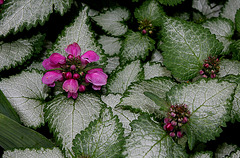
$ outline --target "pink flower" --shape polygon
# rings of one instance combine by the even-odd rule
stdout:
[[[4,3],[4,0],[0,0],[0,5]]]
[[[81,61],[82,65],[85,65],[89,63],[94,62],[99,60],[99,56],[93,51],[88,51],[81,56]]]
[[[94,68],[96,69],[92,69],[88,71],[85,77],[85,80],[88,84],[89,82],[93,84],[92,88],[95,90],[99,90],[102,88],[100,87],[107,84],[107,79],[109,77],[105,74],[101,68]]]
[[[77,91],[78,91],[79,86],[78,85],[78,81],[74,79],[69,79],[65,81],[64,82],[62,87],[67,93],[68,91],[68,98],[73,97],[71,98],[76,99],[78,95]]]
[[[73,55],[75,57],[79,56],[81,53],[81,49],[79,45],[75,42],[72,44],[68,45],[68,46],[65,50],[68,54]]]
[[[66,62],[66,58],[60,54],[58,53],[53,53],[49,58],[44,60],[42,64],[45,69],[48,70],[57,68],[61,68],[60,67],[61,64],[65,64]]]
[[[43,83],[48,85],[50,87],[54,87],[55,85],[55,81],[61,81],[63,80],[63,76],[62,73],[54,71],[50,71],[46,73],[45,73],[43,77],[42,76],[42,81]]]

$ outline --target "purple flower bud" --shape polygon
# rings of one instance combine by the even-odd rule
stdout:
[[[207,78],[207,76],[206,75],[202,75],[203,78]]]
[[[70,69],[72,70],[76,70],[76,66],[75,65],[71,65]]]
[[[144,28],[142,31],[142,34],[146,34],[147,32]]]
[[[170,132],[169,134],[171,137],[175,137],[175,133],[174,132]]]
[[[87,89],[86,88],[84,85],[80,85],[79,87],[79,91],[82,92],[83,92]]]
[[[0,5],[4,3],[4,0],[0,0]]]
[[[187,123],[188,122],[188,118],[186,117],[184,117],[182,121],[182,123]]]
[[[210,74],[212,75],[209,77],[214,78],[216,77],[216,74]]]
[[[209,67],[209,64],[204,64],[204,67],[207,68]]]
[[[79,79],[80,77],[80,75],[76,73],[73,75],[73,79]]]
[[[174,126],[178,125],[177,124],[177,122],[173,120],[172,122],[171,120],[171,124]]]
[[[172,111],[170,115],[173,117],[175,117],[177,115],[174,113]]]
[[[212,75],[214,73],[216,72],[213,70],[211,70]]]
[[[67,58],[70,60],[74,58],[75,57],[71,54],[69,54]]]
[[[72,44],[68,45],[68,46],[65,50],[67,53],[73,55],[75,57],[80,55],[81,51],[81,49],[79,45],[75,42]]]
[[[164,118],[164,122],[165,124],[170,122],[170,118]]]
[[[203,75],[204,73],[203,69],[202,71],[201,69],[199,72],[200,75]]]
[[[66,72],[65,75],[66,80],[67,79],[71,79],[72,77],[72,73],[70,72]]]
[[[177,132],[177,137],[180,138],[183,136],[183,133],[180,131]]]

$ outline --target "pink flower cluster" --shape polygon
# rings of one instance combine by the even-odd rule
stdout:
[[[188,122],[190,115],[190,111],[188,109],[186,104],[177,104],[175,105],[171,105],[170,110],[167,115],[167,116],[164,120],[164,124],[163,128],[168,132],[171,137],[180,138],[183,136],[183,131],[181,129],[182,126]]]
[[[199,71],[199,73],[203,78],[207,78],[212,77],[210,78],[215,78],[217,73],[218,73],[220,68],[219,63],[219,59],[215,57],[208,57],[208,59],[204,60],[204,62],[202,70]]]
[[[92,88],[95,90],[100,90],[102,85],[106,85],[108,76],[103,72],[102,68],[92,68],[88,66],[88,63],[95,62],[99,60],[99,56],[93,51],[88,51],[81,56],[81,49],[77,43],[69,44],[65,50],[68,54],[67,58],[62,55],[58,53],[54,53],[48,58],[43,61],[42,65],[47,71],[42,78],[42,82],[50,87],[54,87],[56,82],[63,82],[62,88],[68,93],[68,98],[73,97],[75,100],[78,96],[78,92],[84,92],[89,84],[92,84]]]

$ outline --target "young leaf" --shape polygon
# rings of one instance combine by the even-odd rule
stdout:
[[[167,93],[168,99],[172,104],[181,104],[183,103],[187,105],[191,115],[189,119],[189,123],[184,126],[186,130],[188,141],[189,148],[192,149],[196,141],[206,142],[212,140],[222,132],[221,126],[226,126],[226,123],[229,119],[230,106],[236,85],[237,84],[224,81],[220,82],[217,79],[213,80],[206,81],[203,79],[198,82],[191,84],[182,84],[174,87]]]
[[[11,1],[6,1],[4,5],[5,6],[1,16],[0,17],[0,36],[6,36],[11,30],[15,35],[18,31],[22,31],[25,28],[29,29],[34,26],[34,27],[39,23],[42,25],[48,20],[49,16],[53,11],[54,10],[58,12],[62,15],[65,13],[68,8],[70,8],[72,0],[56,1],[58,0],[33,0],[30,2],[27,0],[13,0]]]
[[[182,3],[184,0],[157,0],[162,4],[172,6]]]
[[[146,35],[143,35],[139,32],[135,32],[131,31],[126,34],[126,38],[124,40],[122,44],[122,47],[120,55],[121,60],[120,60],[122,64],[126,64],[128,61],[132,61],[138,59],[145,59],[146,57],[149,53],[149,51],[151,51],[155,48],[154,43],[155,45],[155,41]]]
[[[221,11],[222,5],[217,5],[213,3],[209,4],[208,0],[193,0],[192,7],[198,10],[199,11],[205,16],[209,19],[213,17],[219,17],[219,15]]]
[[[107,86],[108,92],[113,93],[119,93],[123,94],[124,92],[131,83],[137,81],[141,79],[142,73],[142,68],[139,60],[137,60],[130,63],[129,64],[124,66],[123,68],[119,69],[111,74],[111,76],[109,77]]]
[[[54,146],[52,142],[45,137],[39,133],[31,129],[21,125],[13,120],[4,115],[0,113],[0,146],[6,150],[11,150],[15,148],[39,148],[41,147],[50,148]]]
[[[125,157],[134,158],[151,157],[158,158],[167,157],[171,158],[176,157],[180,157],[184,158],[188,156],[187,155],[181,147],[175,143],[171,137],[167,135],[167,134],[160,125],[154,122],[150,119],[149,115],[142,115],[137,119],[139,120],[135,120],[130,124],[132,128],[132,131],[129,137],[127,137],[126,142],[124,154],[127,156]]]
[[[238,146],[237,148],[237,145],[231,145],[230,143],[230,145],[226,143],[222,143],[224,144],[219,145],[215,153],[215,157],[218,158],[222,158],[227,156],[231,154],[229,153],[231,153],[237,150]]]
[[[240,1],[238,0],[228,0],[225,4],[222,11],[221,16],[231,20],[235,23],[235,16],[237,11],[240,7]]]
[[[19,39],[10,43],[5,43],[2,41],[0,41],[0,72],[4,70],[9,70],[7,69],[18,67],[16,66],[22,65],[25,61],[29,59],[35,54],[40,52],[43,42],[44,36],[40,35],[33,36],[32,38],[28,39]]]
[[[119,123],[117,116],[113,116],[113,114],[111,110],[111,108],[106,108],[101,111],[100,116],[98,119],[90,123],[90,125],[83,131],[80,134],[76,135],[75,139],[73,141],[73,150],[75,154],[75,156],[80,157],[97,157],[101,158],[110,157],[108,158],[122,157],[122,153],[123,145],[125,142],[125,140],[123,136],[123,132],[124,130],[121,123]]]
[[[160,45],[160,48],[164,51],[162,54],[164,58],[164,65],[171,71],[172,75],[178,79],[183,80],[188,80],[198,75],[201,69],[205,59],[206,59],[210,56],[218,55],[222,50],[222,44],[207,30],[196,24],[179,20],[177,20],[170,18],[165,18],[165,22],[163,24],[162,37],[163,35],[163,44]]]
[[[163,100],[165,100],[166,96],[166,92],[167,92],[176,84],[168,78],[164,78],[160,77],[158,78],[153,78],[149,80],[145,80],[134,83],[130,86],[124,94],[123,99],[122,97],[121,102],[118,106],[128,107],[128,108],[137,110],[142,112],[146,112],[150,114],[156,114],[157,116],[164,115],[166,111],[162,111],[159,109],[166,109],[161,106],[165,106],[163,103],[160,107],[159,105],[155,104],[155,102],[144,94],[144,92],[149,92],[155,95],[159,98]]]
[[[190,158],[212,158],[213,156],[213,152],[209,151],[204,151],[200,152],[197,152],[193,154],[195,155],[191,155]]]
[[[146,0],[140,7],[140,8],[135,9],[134,15],[138,22],[142,21],[142,22],[146,20],[150,22],[153,26],[159,26],[161,23],[162,15],[166,15],[165,14],[163,10],[163,9],[156,0]]]
[[[24,71],[20,74],[3,79],[0,82],[0,88],[4,94],[18,114],[20,118],[21,121],[27,126],[36,128],[37,127],[44,123],[44,118],[43,114],[44,102],[47,96],[48,96],[46,92],[47,91],[46,86],[42,83],[41,78],[44,75],[34,70],[30,72],[28,71]]]
[[[87,6],[83,6],[82,10],[81,8],[79,14],[79,15],[70,26],[66,27],[62,34],[59,36],[57,41],[53,46],[53,50],[50,52],[51,54],[56,52],[61,54],[65,56],[67,56],[65,49],[68,45],[74,43],[74,42],[78,43],[81,49],[81,54],[85,53],[87,51],[91,50],[97,53],[100,57],[100,62],[102,62],[104,61],[104,57],[103,52],[99,45],[98,46],[96,41],[95,41],[93,32],[91,32],[90,27],[88,14],[88,10],[89,10]]]
[[[105,52],[105,54],[112,56],[113,55],[119,54],[121,46],[122,40],[121,42],[120,38],[117,38],[103,35],[103,37],[102,35],[98,41],[101,45],[102,43],[102,47]]]
[[[35,158],[39,157],[46,158],[64,158],[64,155],[62,154],[60,149],[56,147],[55,147],[51,149],[42,148],[38,149],[27,149],[23,150],[19,149],[16,149],[12,151],[8,150],[9,151],[4,151],[3,158],[11,158],[15,157],[16,158],[16,157],[23,158]]]
[[[239,34],[240,32],[240,9],[238,9],[236,14],[235,17],[235,23],[236,29],[238,32]]]
[[[161,63],[152,62],[148,62],[143,66],[144,68],[144,73],[145,79],[150,79],[156,77],[162,77],[164,76],[171,77],[171,72],[166,69],[166,67],[163,67]]]
[[[114,36],[120,36],[126,33],[128,28],[127,25],[123,24],[125,23],[123,22],[128,20],[130,16],[130,12],[127,9],[123,8],[115,8],[117,9],[112,9],[101,14],[97,16],[92,17],[94,21],[96,21],[98,25],[100,25],[103,29],[104,30],[108,33]]]
[[[6,97],[0,89],[0,113],[6,116],[19,123],[21,123],[20,119],[18,115],[15,110],[14,110],[12,106],[9,102]]]
[[[232,40],[231,39],[234,33],[234,25],[232,21],[228,19],[222,18],[211,18],[213,19],[206,21],[208,22],[203,23],[203,27],[209,29],[211,33],[216,35],[216,37],[219,41],[223,43],[224,49],[222,51],[221,55],[225,55],[229,53],[229,47],[232,42]]]
[[[71,98],[67,98],[67,96],[60,94],[54,98],[51,102],[47,103],[44,110],[45,112],[45,117],[46,121],[48,121],[50,129],[54,134],[57,139],[61,144],[62,149],[66,152],[66,155],[69,155],[68,149],[69,150],[71,151],[72,147],[72,141],[75,137],[80,131],[85,129],[89,124],[89,123],[95,119],[99,116],[100,110],[103,104],[100,100],[101,99],[92,94],[79,93],[79,97],[75,100]]]
[[[134,120],[138,118],[139,114],[137,114],[133,113],[128,110],[124,110],[119,107],[116,107],[117,104],[120,103],[120,98],[123,96],[119,94],[109,94],[106,96],[102,95],[101,98],[103,102],[107,104],[107,106],[111,107],[113,112],[113,115],[117,115],[119,119],[119,121],[123,124],[124,130],[124,136],[128,136],[131,131],[131,128],[129,124]]]
[[[240,61],[232,60],[225,59],[221,61],[220,64],[219,77],[223,77],[231,74],[235,75],[239,75],[240,73]]]

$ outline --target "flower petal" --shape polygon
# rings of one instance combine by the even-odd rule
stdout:
[[[72,44],[68,45],[68,46],[65,50],[67,53],[72,55],[76,57],[80,55],[81,53],[81,49],[79,45],[75,42]]]
[[[52,63],[55,64],[65,64],[66,62],[66,57],[65,57],[62,55],[58,53],[53,53],[49,58]]]
[[[48,86],[52,87],[56,84],[54,84],[55,81],[59,81],[63,80],[63,78],[62,73],[54,71],[50,71],[46,73],[45,73],[43,77],[42,78],[42,82],[45,84],[50,85]]]
[[[85,78],[86,82],[89,82],[96,86],[99,86],[106,85],[108,76],[103,72],[101,71],[97,71],[89,74],[86,74]]]
[[[65,81],[64,82],[62,88],[67,92],[73,93],[77,93],[79,85],[78,87],[78,81],[74,79],[69,79]]]
[[[49,57],[48,59],[46,59],[42,62],[42,66],[47,70],[58,68],[60,68],[60,65],[58,64],[54,64],[50,61]]]
[[[88,51],[81,56],[81,61],[83,65],[86,65],[88,63],[94,62],[99,60],[99,56],[97,55],[98,54],[93,51]]]

